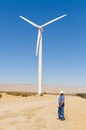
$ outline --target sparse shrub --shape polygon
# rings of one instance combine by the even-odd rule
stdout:
[[[86,99],[86,93],[80,93],[76,94],[76,95]]]
[[[47,94],[47,92],[43,92],[43,94]]]
[[[41,93],[40,96],[43,96],[43,93]]]
[[[21,96],[25,97],[30,96],[36,96],[36,93],[34,92],[7,92],[7,94],[15,96]]]
[[[2,98],[2,94],[0,92],[0,100]]]

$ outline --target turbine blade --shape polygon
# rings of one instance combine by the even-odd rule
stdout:
[[[39,25],[38,25],[31,21],[26,18],[22,17],[24,16],[18,16],[21,18],[32,25],[38,28],[39,28]]]
[[[68,15],[66,14],[63,15],[52,20],[42,25],[41,27],[44,27],[60,19]]]
[[[41,32],[39,28],[38,33],[37,43],[36,50],[36,57],[38,54],[38,52],[40,41]]]

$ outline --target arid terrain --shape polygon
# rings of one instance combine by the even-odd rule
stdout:
[[[57,101],[58,95],[51,95],[37,96],[39,95],[34,96],[30,96],[26,97],[18,96],[6,95],[8,94],[3,93],[2,97],[0,100],[0,130],[86,130],[86,99],[76,96],[65,96],[65,118],[67,118],[63,121],[58,120],[57,117]]]
[[[83,93],[86,93],[86,86],[82,87],[83,86],[49,86],[43,85],[42,92],[53,93],[59,93],[60,90],[62,90],[67,94]],[[10,91],[25,92],[37,92],[38,91],[37,88],[38,90],[37,86],[38,85],[26,84],[0,84],[0,91]]]

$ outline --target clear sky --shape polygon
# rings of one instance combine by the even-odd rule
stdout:
[[[64,18],[49,25],[44,28],[43,37],[43,84],[52,85],[69,85],[86,86],[86,1],[84,0],[0,0],[0,83],[14,83],[33,84],[37,84],[38,78],[38,57],[35,56],[36,46],[37,36],[38,30],[26,22],[19,18],[19,15],[21,15],[40,25],[41,25],[49,21],[66,13],[67,13],[67,17]]]

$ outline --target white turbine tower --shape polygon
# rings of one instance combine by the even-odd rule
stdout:
[[[38,36],[37,40],[36,53],[36,57],[38,54],[38,49],[39,51],[39,58],[38,63],[39,61],[38,66],[38,94],[41,94],[42,92],[42,36],[43,28],[48,25],[66,16],[68,14],[65,14],[52,20],[40,26],[31,21],[26,18],[22,16],[18,16],[30,24],[37,28],[38,28]]]

